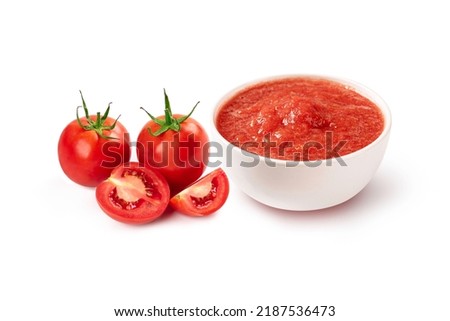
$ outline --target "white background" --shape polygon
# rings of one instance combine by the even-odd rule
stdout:
[[[238,307],[256,311],[257,305],[335,305],[335,320],[449,320],[449,198],[448,129],[450,55],[449,42],[450,18],[444,1],[258,1],[41,1],[2,1],[0,11],[1,192],[0,251],[0,320],[115,320],[113,308],[181,307]],[[201,102],[194,116],[211,132],[212,109],[223,94],[242,83],[256,78],[289,73],[312,73],[352,79],[373,89],[387,101],[393,113],[392,137],[384,160],[372,182],[357,196],[343,205],[317,212],[283,212],[260,205],[231,185],[229,200],[219,212],[207,218],[191,218],[175,213],[147,226],[135,227],[114,222],[98,208],[93,189],[79,187],[64,177],[57,159],[57,142],[61,131],[75,116],[75,107],[81,104],[78,90],[82,89],[91,112],[103,111],[112,100],[111,117],[119,114],[134,140],[148,117],[139,109],[140,105],[157,114],[163,111],[163,86],[167,89],[175,112],[187,113],[197,100]]]

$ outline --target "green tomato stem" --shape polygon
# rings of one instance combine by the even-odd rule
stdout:
[[[102,132],[106,130],[109,131],[114,129],[120,116],[120,115],[116,118],[113,124],[109,126],[104,125],[109,113],[110,109],[111,102],[109,103],[107,108],[103,116],[102,116],[100,112],[97,112],[95,121],[91,118],[82,93],[80,89],[80,93],[82,101],[82,106],[77,106],[76,113],[77,121],[80,127],[88,131],[92,130],[96,132],[101,138],[108,139],[119,139],[114,137],[104,135]],[[78,110],[81,108],[83,108],[88,125],[83,125],[79,117]]]
[[[171,108],[169,99],[165,89],[164,90],[164,97],[165,103],[164,116],[164,120],[158,119],[152,115],[146,110],[142,107],[139,107],[145,111],[150,118],[157,124],[161,127],[153,133],[150,128],[147,128],[148,132],[153,136],[158,136],[169,130],[172,130],[176,132],[179,132],[181,128],[181,123],[182,123],[191,116],[193,112],[197,106],[200,102],[199,100],[196,104],[192,109],[189,114],[176,118],[173,116]]]

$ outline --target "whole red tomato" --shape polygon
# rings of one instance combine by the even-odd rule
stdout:
[[[113,169],[124,162],[128,162],[130,158],[130,146],[128,133],[124,126],[118,121],[108,116],[110,105],[108,106],[105,114],[90,115],[82,94],[80,90],[85,117],[78,117],[78,110],[81,106],[77,107],[77,118],[66,126],[61,134],[58,145],[58,155],[60,164],[65,174],[73,181],[81,185],[92,187],[96,186],[101,182],[109,177]]]
[[[190,117],[198,104],[195,105],[190,113],[184,116],[172,113],[168,97],[164,89],[165,103],[165,114],[158,117],[154,117],[146,111],[151,120],[146,123],[139,134],[137,141],[137,156],[140,163],[156,169],[165,177],[169,184],[172,196],[176,194],[195,181],[201,176],[205,169],[208,159],[208,147],[209,139],[203,127],[195,120]]]

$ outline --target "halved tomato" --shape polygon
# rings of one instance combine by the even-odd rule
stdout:
[[[195,182],[173,197],[171,198],[170,203],[173,208],[182,213],[191,216],[204,216],[212,214],[223,206],[229,194],[229,182],[227,177],[223,170],[219,168]]]
[[[121,165],[113,170],[110,177],[98,185],[96,189],[96,195],[97,201],[104,212],[114,219],[123,223],[140,224],[148,223],[156,219],[161,216],[167,207],[170,197],[169,185],[163,176],[159,173],[149,168],[143,167],[136,162],[132,162]]]

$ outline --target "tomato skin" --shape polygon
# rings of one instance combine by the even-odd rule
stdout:
[[[96,198],[99,205],[106,214],[119,222],[131,224],[145,224],[154,221],[162,215],[168,206],[170,195],[169,185],[163,176],[153,169],[142,167],[136,162],[132,162],[121,165],[112,171],[111,176],[106,180],[99,184],[96,189]],[[133,201],[124,199],[125,196],[133,198]]]
[[[205,170],[208,159],[208,147],[209,139],[203,127],[195,119],[189,118],[180,124],[181,128],[179,132],[169,130],[156,137],[147,132],[149,127],[152,132],[156,132],[160,126],[151,120],[146,123],[141,130],[137,140],[137,156],[140,163],[158,170],[166,179],[169,184],[172,194],[175,195],[200,177]],[[156,118],[159,119],[164,119],[164,115]],[[172,115],[177,118],[183,115]]]
[[[227,177],[223,170],[219,168],[195,182],[179,193],[171,198],[170,205],[176,210],[184,214],[191,216],[207,216],[217,211],[223,206],[229,195],[229,182]]]
[[[76,119],[67,125],[60,135],[58,146],[58,156],[61,167],[68,178],[81,185],[90,187],[94,187],[109,177],[113,169],[124,162],[128,162],[130,158],[131,150],[128,133],[125,127],[118,121],[113,130],[104,130],[102,134],[118,139],[106,139],[101,137],[93,130],[86,130],[80,127]],[[107,126],[112,125],[115,120],[108,117],[104,123]],[[85,117],[80,118],[82,125],[87,125],[87,121]],[[95,121],[97,118],[96,114],[89,117]]]

